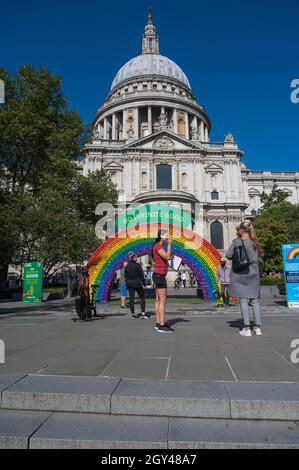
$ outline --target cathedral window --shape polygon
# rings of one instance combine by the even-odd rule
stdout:
[[[172,189],[172,166],[167,164],[159,164],[161,165],[157,165],[156,169],[157,183],[157,189]]]
[[[210,227],[210,234],[211,244],[217,249],[222,249],[224,248],[223,229],[223,225],[218,221],[213,221]]]
[[[219,200],[219,194],[217,190],[215,188],[211,193],[211,199],[214,200]]]

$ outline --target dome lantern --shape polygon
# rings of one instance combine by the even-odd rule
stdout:
[[[153,25],[152,14],[151,8],[149,8],[148,13],[148,22],[145,28],[145,32],[142,37],[142,54],[159,54],[159,36],[157,35],[155,26]]]

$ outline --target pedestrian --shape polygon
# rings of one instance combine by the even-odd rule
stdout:
[[[220,281],[221,285],[221,296],[223,301],[223,305],[226,307],[230,307],[230,280],[231,268],[227,263],[226,259],[222,257],[221,262],[219,267],[218,267],[216,276],[218,281]]]
[[[185,287],[186,289],[187,275],[185,269],[182,273],[181,277],[182,279],[184,289]]]
[[[144,289],[146,282],[144,277],[144,273],[141,266],[137,261],[137,255],[133,252],[129,252],[129,260],[124,270],[125,274],[125,278],[126,286],[128,290],[129,294],[129,300],[132,319],[142,318],[147,319],[145,311],[145,294]],[[136,315],[134,302],[135,296],[136,291],[140,299],[141,305],[141,315]]]
[[[178,290],[180,286],[180,281],[181,283],[179,276],[177,276],[174,282],[174,286],[175,290]]]
[[[237,228],[237,238],[234,240],[226,253],[226,257],[232,261],[232,268],[230,280],[231,282],[231,295],[240,298],[241,311],[244,322],[244,328],[239,332],[243,336],[248,337],[252,336],[249,317],[249,306],[252,306],[255,324],[254,329],[254,333],[258,336],[262,336],[261,325],[261,315],[259,298],[260,296],[260,265],[262,262],[263,251],[257,239],[253,225],[249,222],[242,222]]]
[[[127,308],[126,301],[127,296],[128,298],[128,292],[126,287],[125,272],[125,267],[127,266],[128,262],[126,261],[121,268],[120,273],[119,285],[119,289],[121,297],[121,308],[123,309]]]
[[[169,234],[166,230],[160,230],[152,248],[152,255],[154,266],[153,273],[153,280],[156,293],[155,311],[156,317],[156,322],[155,329],[160,333],[172,333],[175,331],[165,322],[167,295],[167,286],[166,277],[168,270],[168,262],[171,258],[171,247],[172,243]],[[163,244],[167,242],[167,248],[165,251]]]
[[[194,282],[194,274],[191,270],[190,275],[190,288],[193,288]]]

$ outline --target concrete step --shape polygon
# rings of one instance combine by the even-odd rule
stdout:
[[[55,412],[51,413],[31,411],[0,410],[0,448],[61,449],[187,449],[219,448],[236,449],[256,448],[271,449],[276,448],[284,449],[299,448],[299,425],[292,421],[267,421],[212,419],[195,419],[135,416],[126,416]]]
[[[265,420],[299,421],[299,383],[217,382],[207,382],[192,380],[163,380],[107,378],[33,375],[24,376],[0,376],[1,409],[86,413],[119,415],[189,418]]]

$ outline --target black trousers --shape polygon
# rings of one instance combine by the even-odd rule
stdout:
[[[130,283],[127,287],[129,294],[129,299],[130,309],[133,316],[135,312],[134,300],[135,298],[135,292],[137,292],[141,302],[141,311],[145,313],[145,296],[144,289],[142,285],[143,284],[130,285]]]

